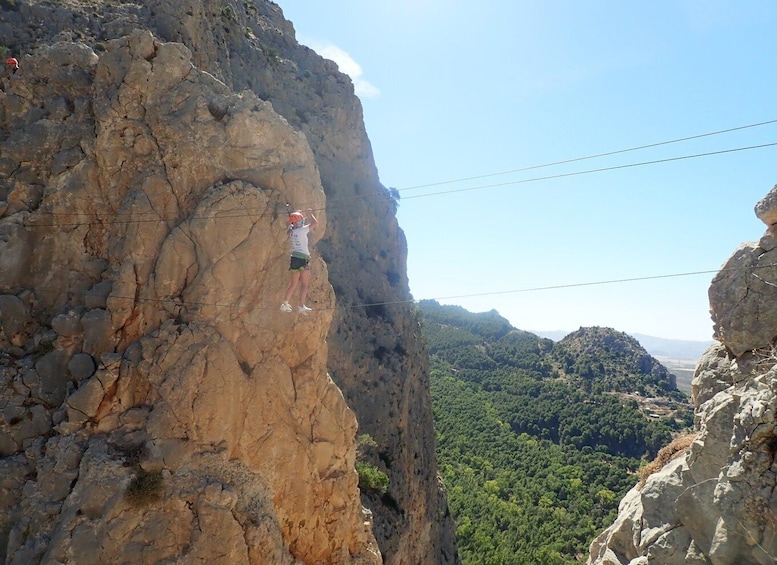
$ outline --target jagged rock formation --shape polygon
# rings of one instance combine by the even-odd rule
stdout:
[[[687,451],[647,478],[645,485],[634,489],[622,500],[616,522],[592,543],[589,564],[602,565],[640,564],[769,565],[777,562],[777,472],[775,468],[777,449],[777,312],[774,308],[775,298],[777,240],[771,231],[777,215],[777,185],[756,207],[756,214],[770,227],[759,242],[745,244],[736,251],[712,282],[709,293],[716,343],[707,350],[699,362],[693,383],[696,437]]]
[[[347,77],[294,39],[293,29],[272,2],[40,2],[0,3],[0,42],[20,55],[23,72],[0,93],[0,320],[2,327],[0,453],[0,551],[12,564],[61,559],[102,547],[101,561],[155,562],[167,559],[237,563],[379,563],[375,536],[386,563],[456,563],[453,527],[437,477],[425,350],[408,304],[379,305],[408,299],[404,239],[394,217],[395,204],[378,181],[357,98]],[[286,284],[285,203],[315,209],[321,223],[310,298],[318,313],[307,318],[281,318],[277,308]],[[392,479],[387,496],[361,493],[374,512],[374,535],[359,502],[354,469],[356,423],[378,443],[374,462]],[[138,489],[156,500],[145,505],[123,495]]]

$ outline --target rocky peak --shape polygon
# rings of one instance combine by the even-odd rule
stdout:
[[[575,354],[601,358],[616,357],[624,359],[640,359],[648,354],[637,340],[625,333],[610,328],[600,327],[584,327],[565,336],[559,343],[565,350]],[[640,364],[636,361],[635,366]]]
[[[636,565],[652,563],[667,565],[693,564],[706,565],[754,564],[765,565],[777,562],[777,476],[774,465],[777,448],[777,351],[774,346],[777,333],[777,289],[772,281],[777,280],[777,245],[772,230],[777,217],[777,189],[777,185],[755,207],[756,214],[768,227],[760,241],[741,245],[713,280],[709,292],[711,311],[717,342],[706,351],[698,363],[692,386],[695,409],[695,437],[687,449],[679,452],[622,500],[616,522],[592,543],[589,565]]]
[[[606,388],[613,391],[626,392],[640,391],[646,396],[664,396],[668,394],[678,399],[684,398],[676,389],[676,378],[658,361],[647,352],[636,339],[625,333],[610,328],[598,327],[585,327],[571,333],[558,342],[554,350],[554,357],[561,362],[566,371],[581,375],[589,380],[598,375],[598,379],[607,381]]]

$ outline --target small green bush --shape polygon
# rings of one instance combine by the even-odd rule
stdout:
[[[230,21],[236,21],[236,16],[234,11],[231,6],[228,5],[221,8],[221,17]]]
[[[388,491],[389,479],[387,475],[372,464],[361,462],[356,462],[356,469],[359,476],[359,487],[366,490],[370,490],[384,494]]]
[[[366,433],[362,433],[356,437],[356,442],[357,448],[368,447],[377,447],[378,445],[377,443],[371,435]]]
[[[140,468],[135,476],[131,481],[125,493],[125,498],[135,506],[143,506],[160,499],[162,492],[162,470],[148,471]]]

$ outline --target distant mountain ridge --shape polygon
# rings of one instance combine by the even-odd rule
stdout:
[[[657,357],[663,357],[680,360],[690,360],[697,361],[702,355],[714,342],[713,340],[703,341],[678,340],[663,338],[636,333],[632,334],[648,352]]]
[[[706,341],[680,340],[659,337],[638,333],[630,333],[630,335],[639,341],[646,351],[655,357],[694,362],[698,360],[707,348],[713,344],[713,340]],[[547,331],[543,331],[527,330],[539,336],[551,339],[554,341],[559,341],[572,332],[563,330]]]

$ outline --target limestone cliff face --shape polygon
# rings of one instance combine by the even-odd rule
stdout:
[[[180,44],[156,42],[148,31],[111,41],[100,56],[80,43],[61,43],[39,48],[21,80],[8,84],[2,103],[4,194],[1,288],[3,417],[0,464],[3,478],[2,547],[9,563],[62,562],[87,558],[102,562],[159,562],[172,559],[228,563],[324,563],[378,563],[382,560],[359,500],[354,466],[356,419],[326,371],[326,344],[334,298],[323,261],[316,256],[317,277],[310,296],[321,308],[312,316],[279,315],[277,302],[286,283],[285,201],[292,198],[325,203],[317,170],[305,138],[251,92],[235,94],[222,83],[192,66],[188,49]],[[152,504],[132,499],[140,480],[146,480]]]
[[[105,560],[143,554],[144,562],[171,559],[241,562],[378,563],[376,538],[386,564],[456,563],[453,526],[437,477],[425,350],[410,305],[405,266],[405,242],[394,217],[394,203],[379,182],[352,83],[330,63],[296,42],[292,26],[274,3],[212,0],[120,2],[0,2],[0,42],[20,56],[23,74],[5,82],[0,107],[0,319],[2,326],[0,453],[0,553],[7,549],[10,562],[33,562],[102,546]],[[277,309],[288,279],[284,225],[287,205],[315,209],[321,223],[315,247],[311,316],[283,318]],[[356,424],[378,442],[371,460],[392,479],[386,496],[362,492],[362,502],[374,512],[374,528],[360,506],[354,469]],[[161,478],[161,495],[153,504],[138,505],[122,495],[142,478]]]
[[[709,295],[717,343],[708,349],[700,360],[693,382],[693,396],[696,409],[695,425],[698,435],[686,452],[649,477],[644,485],[631,490],[621,502],[617,521],[592,543],[589,563],[598,565],[655,564],[771,565],[777,561],[777,466],[774,461],[777,450],[777,293],[777,238],[772,231],[777,220],[777,185],[756,207],[756,214],[770,227],[758,243],[746,243],[737,249],[712,282]]]

